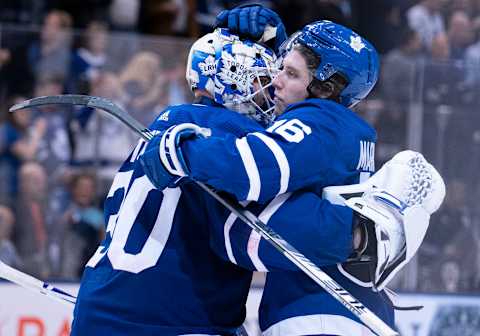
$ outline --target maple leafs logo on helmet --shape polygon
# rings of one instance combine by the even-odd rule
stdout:
[[[203,62],[199,62],[198,65],[201,71],[201,74],[204,76],[211,76],[215,74],[216,72],[216,64],[215,59],[213,56],[209,55]]]
[[[276,56],[272,51],[257,43],[247,40],[241,41],[238,36],[230,34],[228,30],[219,28],[196,41],[191,48],[187,65],[186,78],[192,90],[201,89],[209,93],[217,103],[262,122],[269,123],[273,118],[273,95],[270,87],[270,83],[277,71]]]
[[[244,95],[248,93],[253,85],[252,81],[254,77],[253,73],[248,70],[254,65],[255,61],[253,58],[246,58],[242,59],[241,55],[233,55],[230,53],[223,50],[220,62],[221,64],[218,74],[218,78],[225,84],[228,84],[234,90],[240,91]]]
[[[362,49],[366,47],[366,45],[362,42],[362,38],[359,36],[351,36],[350,39],[350,45],[352,49],[359,53]]]

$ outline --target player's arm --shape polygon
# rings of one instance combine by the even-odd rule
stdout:
[[[286,119],[282,119],[269,129],[250,133],[242,137],[228,136],[221,138],[195,139],[182,143],[180,148],[189,171],[189,176],[196,180],[209,184],[217,189],[226,191],[234,195],[239,200],[256,201],[263,202],[283,193],[296,190],[315,183],[328,176],[330,158],[335,154],[337,146],[330,132],[325,132],[323,127],[320,123],[307,121],[293,117]]]
[[[252,204],[247,208],[256,214],[258,218],[268,225],[277,233],[311,260],[319,266],[330,265],[343,262],[354,253],[353,233],[354,229],[354,219],[352,210],[346,207],[332,204],[313,193],[307,192],[296,192],[281,195],[265,205]],[[259,234],[240,220],[232,213],[216,217],[219,212],[216,208],[216,204],[212,204],[209,219],[211,227],[211,245],[218,255],[228,261],[250,270],[259,271],[297,270],[296,266],[275,249],[271,244],[260,238]],[[358,248],[361,241],[357,241]],[[356,233],[361,235],[361,230]]]
[[[164,146],[166,139],[173,139],[171,134],[166,134],[164,143],[159,140],[148,147],[143,161],[154,161],[150,168],[145,169],[148,176],[155,175],[149,171],[158,166],[160,170],[164,167],[170,174],[183,176],[187,175],[197,180],[234,195],[239,200],[259,201],[263,202],[285,192],[297,190],[303,187],[328,180],[330,184],[335,184],[335,178],[346,171],[356,171],[356,164],[344,159],[343,153],[359,152],[358,141],[353,149],[346,148],[350,134],[338,132],[329,120],[322,120],[321,114],[308,107],[301,107],[279,120],[269,129],[249,133],[242,137],[231,135],[218,137],[196,138],[191,137],[182,141],[170,142],[171,146]],[[170,158],[170,156],[176,156],[179,160]],[[163,185],[158,183],[151,179],[155,185]],[[335,164],[330,160],[335,157]],[[180,163],[178,168],[174,162]],[[180,170],[185,175],[180,175]]]
[[[320,199],[315,193],[299,192],[280,195],[256,213],[261,220],[269,225],[278,233],[317,265],[322,266],[334,263],[342,263],[344,274],[354,281],[364,282],[364,272],[357,273],[358,268],[349,266],[367,261],[372,267],[373,281],[378,288],[383,288],[392,278],[416,253],[428,228],[430,215],[438,209],[445,197],[445,186],[442,178],[433,166],[429,164],[421,154],[411,151],[405,151],[398,154],[384,165],[373,177],[360,184],[325,188],[324,199]],[[223,223],[212,221],[215,246],[220,255],[226,255],[228,260],[248,269],[263,271],[294,268],[273,246],[267,243],[254,231],[247,228],[245,224],[236,221],[233,214]],[[252,212],[259,205],[253,205]]]
[[[353,126],[341,124],[349,121],[331,117],[336,111],[326,113],[328,106],[321,109],[316,105],[305,102],[291,107],[267,130],[252,132],[242,137],[195,139],[183,142],[179,148],[188,167],[189,174],[192,178],[233,194],[238,200],[256,201],[263,202],[283,193],[293,191],[316,184],[321,185],[345,184],[345,176],[357,177],[359,170],[374,170],[372,149],[376,138],[375,131],[367,125]]]

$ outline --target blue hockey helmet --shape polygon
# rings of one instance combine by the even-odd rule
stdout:
[[[217,103],[262,122],[267,123],[273,118],[274,105],[271,90],[271,81],[277,70],[275,54],[269,49],[257,43],[246,40],[242,41],[236,35],[230,34],[228,30],[219,28],[212,33],[207,34],[195,42],[191,48],[187,64],[186,78],[192,90],[202,89],[208,92]]]
[[[345,106],[352,107],[367,96],[377,82],[379,75],[379,57],[374,47],[366,40],[350,29],[327,20],[323,20],[306,25],[302,30],[292,35],[290,39],[286,41],[281,49],[282,53],[289,52],[296,43],[302,44],[314,52],[320,58],[320,63],[313,75],[317,80],[324,81],[330,78],[333,74],[337,73],[347,80],[347,84],[340,93],[340,103]]]

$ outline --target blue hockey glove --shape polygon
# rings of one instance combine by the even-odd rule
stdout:
[[[172,126],[166,130],[161,132],[152,139],[148,144],[144,153],[140,158],[140,162],[146,175],[156,188],[162,190],[167,187],[176,187],[180,179],[188,175],[189,171],[182,154],[180,146],[181,142],[193,137],[206,137],[210,135],[210,130],[202,128],[194,124],[188,123],[181,124]]]
[[[287,38],[285,27],[278,14],[272,10],[259,5],[246,5],[237,7],[231,10],[225,10],[218,14],[216,18],[216,27],[228,28],[230,32],[237,34],[241,37],[253,39],[258,42],[268,43],[274,50],[277,53],[281,45]]]

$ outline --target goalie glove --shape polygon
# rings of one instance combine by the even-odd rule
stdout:
[[[346,186],[329,187],[324,189],[324,198],[336,204],[343,204],[353,209],[360,218],[360,222],[365,233],[364,247],[357,253],[355,260],[339,265],[340,271],[357,284],[375,287],[379,290],[383,289],[388,283],[414,256],[421,244],[427,231],[431,214],[439,208],[445,196],[445,186],[442,178],[433,166],[429,164],[421,154],[413,151],[404,151],[397,154],[380,169],[373,177],[361,184]],[[373,272],[369,272],[362,261],[371,261],[374,266]]]
[[[189,171],[182,154],[180,146],[181,142],[189,138],[196,137],[206,137],[210,136],[210,130],[198,126],[190,123],[185,123],[172,126],[166,130],[162,131],[149,142],[144,153],[140,158],[140,162],[146,175],[154,186],[158,189],[162,190],[167,187],[176,187],[180,179],[188,175]]]
[[[260,43],[266,43],[269,47],[273,48],[275,53],[278,53],[279,49],[283,42],[287,40],[287,36],[284,24],[276,12],[257,4],[248,4],[229,10],[225,10],[217,15],[215,27],[228,28],[231,33],[237,34],[241,37],[255,40]]]

